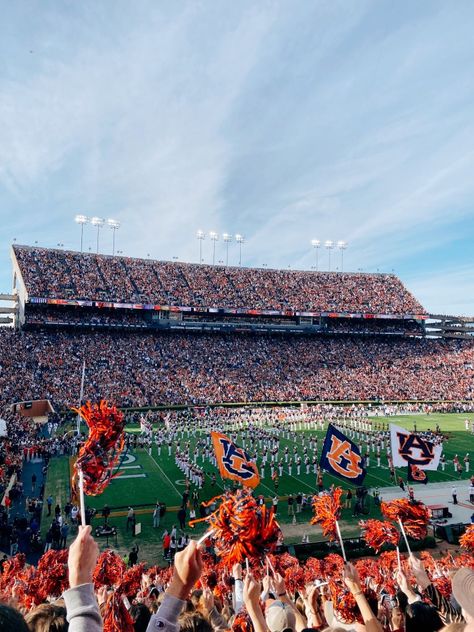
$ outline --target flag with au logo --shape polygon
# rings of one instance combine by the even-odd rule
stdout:
[[[322,451],[320,461],[320,467],[330,473],[358,486],[362,485],[366,472],[362,456],[359,447],[334,426],[329,424]]]
[[[390,424],[391,448],[394,467],[407,467],[411,464],[415,465],[421,470],[437,470],[443,449],[442,444],[436,445],[417,434],[396,425]]]
[[[222,478],[228,478],[239,482],[245,486],[254,488],[259,485],[260,479],[256,463],[252,461],[249,454],[230,440],[226,435],[218,432],[210,432],[218,466]]]

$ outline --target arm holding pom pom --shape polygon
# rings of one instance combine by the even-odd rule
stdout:
[[[382,626],[374,614],[369,604],[361,587],[359,576],[356,569],[352,564],[348,563],[345,567],[344,574],[344,581],[357,603],[365,625],[366,632],[383,632]]]
[[[68,560],[70,589],[64,592],[63,596],[65,601],[70,632],[100,632],[103,628],[99,609],[92,582],[92,577],[99,553],[98,547],[91,534],[91,526],[80,526],[77,538],[70,547]]]
[[[445,598],[431,581],[426,571],[422,562],[412,554],[410,557],[410,565],[420,590],[429,598],[435,608],[437,609],[441,619],[446,624],[453,622],[461,622],[463,619],[459,612],[453,607],[449,600]]]
[[[175,563],[173,576],[162,603],[156,614],[152,616],[148,624],[147,632],[152,632],[159,629],[163,632],[178,632],[179,628],[178,619],[184,605],[185,601],[193,587],[200,577],[202,572],[203,564],[200,551],[195,541],[190,541],[186,548],[175,555]]]
[[[420,597],[412,588],[409,584],[406,575],[402,571],[398,571],[396,576],[397,582],[401,591],[406,595],[409,604],[415,603],[416,601],[420,601]]]
[[[289,597],[286,588],[284,579],[279,573],[275,573],[273,582],[275,591],[275,596],[277,596],[280,601],[288,605],[292,609],[295,616],[295,628],[296,632],[300,632],[307,627],[307,623],[305,617],[301,613],[296,607],[293,601]]]
[[[411,567],[413,571],[415,577],[420,590],[425,590],[431,582],[430,578],[426,572],[424,567],[422,561],[416,558],[412,553],[409,558]]]
[[[318,606],[318,597],[319,591],[315,585],[308,585],[302,596],[305,607],[306,616],[308,621],[307,626],[309,627],[318,628],[323,625],[323,620],[320,614]]]
[[[240,563],[235,563],[232,569],[232,575],[234,579],[233,600],[233,607],[235,612],[238,613],[242,609],[243,603],[243,590],[242,571],[242,567]]]
[[[255,632],[269,632],[259,601],[261,590],[261,586],[254,578],[251,573],[247,573],[244,582],[243,597],[245,606],[249,615]]]

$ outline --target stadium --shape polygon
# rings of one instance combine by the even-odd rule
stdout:
[[[473,182],[473,2],[360,0],[117,2],[19,1],[4,3],[0,32],[0,632],[474,632],[474,368]]]
[[[282,531],[280,547],[301,558],[327,556],[327,543],[319,525],[310,525],[313,496],[340,487],[344,495],[339,520],[348,555],[356,558],[369,552],[360,532],[360,519],[381,519],[380,503],[412,493],[431,509],[432,536],[411,543],[412,549],[436,546],[436,540],[458,545],[471,519],[473,495],[469,455],[474,443],[473,387],[474,347],[469,319],[430,315],[395,275],[289,271],[163,262],[15,245],[11,251],[13,282],[9,314],[13,327],[1,329],[2,416],[8,429],[3,440],[2,486],[9,505],[2,534],[5,550],[37,553],[64,545],[77,529],[77,500],[71,485],[78,450],[88,433],[75,411],[86,401],[108,400],[123,410],[126,422],[126,445],[107,488],[99,495],[86,496],[86,521],[92,525],[101,548],[112,546],[125,553],[139,544],[143,559],[163,567],[170,563],[162,534],[180,528],[177,546],[182,538],[204,534],[212,499],[235,488],[236,483],[222,478],[210,442],[211,431],[224,431],[248,451],[260,476],[253,494],[275,512]],[[443,445],[442,465],[429,474],[429,485],[407,481],[407,469],[392,466],[387,429],[393,423]],[[328,424],[335,425],[361,446],[367,472],[362,487],[340,478],[319,465]],[[52,507],[68,524],[65,537],[51,528]],[[22,532],[25,497],[28,511],[32,509],[34,528]],[[6,525],[17,517],[21,526],[12,532]],[[455,487],[459,498],[454,507],[451,496]],[[11,453],[20,454],[10,463]]]

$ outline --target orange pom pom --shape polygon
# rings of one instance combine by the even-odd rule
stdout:
[[[78,480],[78,471],[82,470],[84,478],[84,493],[88,495],[97,495],[103,492],[112,479],[118,475],[112,472],[118,464],[125,443],[124,426],[124,416],[116,407],[103,400],[98,404],[92,404],[88,402],[79,409],[74,409],[85,421],[89,428],[89,436],[85,443],[81,446],[77,460],[74,466],[75,472],[72,482],[73,493],[77,494]]]
[[[310,523],[313,524],[319,524],[322,528],[324,536],[329,538],[330,541],[337,539],[337,533],[336,522],[340,516],[341,508],[341,504],[340,500],[343,492],[341,488],[337,488],[331,493],[323,494],[320,496],[314,496],[312,502],[314,515]]]
[[[470,524],[467,528],[464,534],[460,537],[459,542],[460,546],[468,550],[469,551],[474,553],[474,524]]]

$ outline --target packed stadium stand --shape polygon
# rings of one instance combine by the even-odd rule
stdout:
[[[77,401],[83,359],[87,368],[85,398],[106,397],[125,407],[226,402],[350,400],[471,400],[473,396],[474,345],[472,340],[427,339],[425,332],[426,311],[394,275],[319,273],[222,267],[153,261],[16,246],[12,250],[14,290],[18,306],[15,329],[0,332],[0,397],[3,404],[20,399],[47,398],[60,410]]]
[[[164,262],[15,246],[14,254],[30,297],[133,304],[147,304],[193,308],[211,308],[276,311],[285,313],[306,312],[316,315],[333,312],[406,315],[411,314],[425,314],[425,310],[395,275],[379,274],[312,272],[213,266]]]

